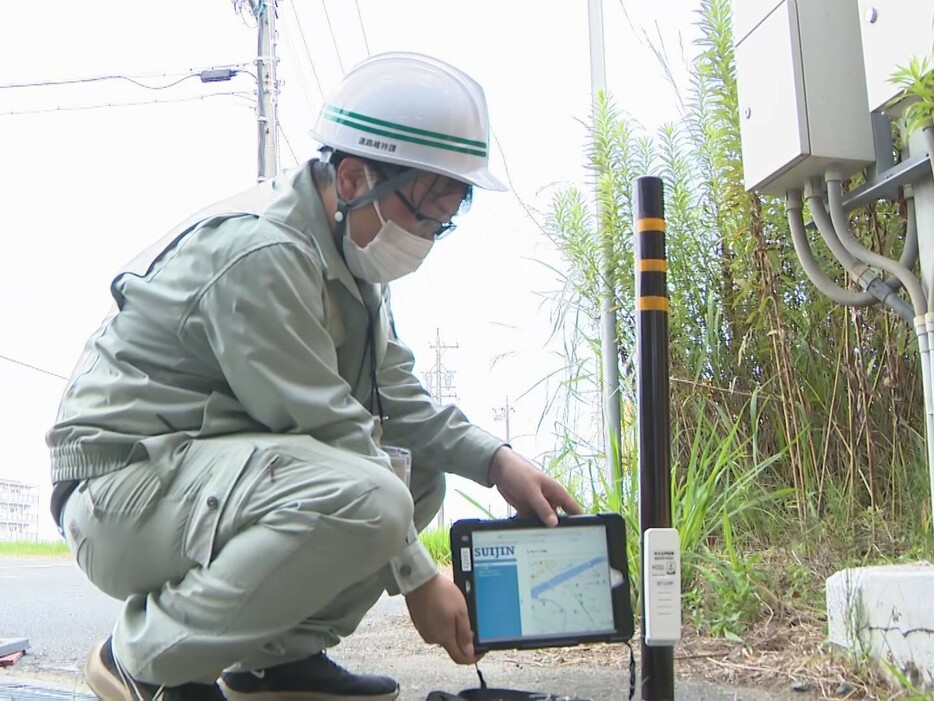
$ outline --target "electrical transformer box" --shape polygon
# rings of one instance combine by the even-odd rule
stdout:
[[[801,188],[811,177],[821,176],[831,166],[847,177],[874,161],[871,119],[868,105],[860,33],[859,10],[855,0],[733,0],[733,22],[741,136],[746,189],[782,196],[787,190]]]
[[[934,71],[934,0],[859,0],[860,24],[863,48],[864,68],[866,76],[869,110],[874,111],[882,109],[901,92],[902,88],[892,83],[891,78],[898,68],[907,66],[912,58],[928,59],[928,67]]]

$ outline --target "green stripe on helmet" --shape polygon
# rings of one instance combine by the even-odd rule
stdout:
[[[324,106],[327,112],[331,112],[363,122],[393,129],[399,131],[433,138],[442,141],[446,141],[487,150],[487,143],[482,141],[476,141],[432,131],[408,126],[372,117],[351,111],[328,104]]]
[[[392,138],[408,142],[460,153],[482,157],[488,156],[486,150],[480,150],[427,140],[404,134],[380,129],[326,112],[323,116],[325,119],[369,133]]]

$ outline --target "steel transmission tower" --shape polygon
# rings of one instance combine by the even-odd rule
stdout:
[[[436,329],[436,339],[434,344],[429,347],[435,351],[435,362],[432,368],[424,374],[425,379],[432,397],[441,405],[458,399],[453,382],[454,371],[447,369],[442,362],[444,351],[459,348],[459,344],[448,345],[442,342],[440,335],[440,329]]]
[[[440,334],[440,329],[436,328],[436,336],[435,343],[429,346],[435,351],[435,362],[433,367],[424,375],[428,389],[433,399],[441,405],[458,399],[453,382],[454,371],[446,368],[442,360],[444,351],[459,348],[458,344],[449,345],[442,342]],[[442,528],[446,527],[444,506],[443,501],[438,516],[437,527]]]

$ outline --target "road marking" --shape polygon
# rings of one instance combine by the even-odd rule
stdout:
[[[0,571],[18,569],[44,569],[67,568],[73,567],[75,563],[67,563],[23,565],[15,564],[0,564]]]
[[[0,570],[3,570],[15,567],[21,569],[47,569],[53,567],[71,567],[76,563],[70,562],[45,562],[28,565],[24,565],[17,562],[6,562],[1,564],[0,565]]]

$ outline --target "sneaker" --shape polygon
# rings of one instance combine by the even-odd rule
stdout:
[[[125,669],[114,656],[112,648],[112,637],[108,638],[91,650],[85,669],[86,683],[102,701],[224,701],[224,696],[216,684],[211,685],[191,683],[173,687],[158,686],[135,680]]]
[[[220,686],[228,701],[281,701],[286,698],[290,701],[391,701],[399,695],[399,685],[395,680],[384,676],[353,674],[333,661],[322,652],[308,658],[261,670],[238,672],[224,672],[221,677]]]

